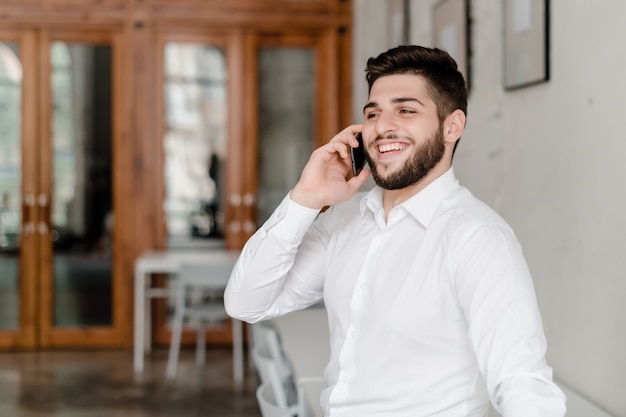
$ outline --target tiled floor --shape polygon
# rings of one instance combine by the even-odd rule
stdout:
[[[245,382],[241,385],[234,384],[232,370],[232,351],[228,349],[209,349],[207,353],[207,365],[203,368],[197,368],[194,363],[194,350],[186,350],[182,352],[176,379],[171,381],[164,379],[167,350],[159,350],[150,354],[147,358],[145,373],[136,376],[132,369],[132,351],[25,352],[15,353],[0,352],[0,417],[199,417],[261,417],[255,397],[255,389],[258,383],[255,373],[247,365]]]

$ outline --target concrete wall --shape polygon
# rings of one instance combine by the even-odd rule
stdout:
[[[626,2],[619,0],[596,2],[585,0],[552,0],[550,13],[551,75],[549,82],[514,91],[503,89],[502,0],[473,0],[472,5],[472,83],[466,132],[455,156],[455,170],[461,182],[498,211],[513,226],[522,244],[534,278],[549,345],[548,360],[560,382],[614,416],[626,416],[626,302],[626,163],[626,135],[620,126],[626,119],[626,23]],[[361,123],[366,93],[363,71],[366,59],[387,49],[386,2],[381,0],[355,0],[355,84],[354,119]],[[411,43],[432,45],[432,0],[411,0]]]

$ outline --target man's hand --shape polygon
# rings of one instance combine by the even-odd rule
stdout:
[[[351,171],[351,162],[348,146],[358,147],[358,142],[355,136],[361,129],[361,125],[352,125],[342,131],[332,138],[330,142],[314,151],[303,170],[300,179],[291,192],[290,197],[293,201],[306,207],[319,209],[345,201],[351,198],[363,184],[371,172],[367,169],[362,169],[358,176],[347,179],[348,175]]]

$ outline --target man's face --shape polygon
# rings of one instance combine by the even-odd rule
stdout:
[[[376,183],[383,188],[391,190],[401,189],[416,183],[429,173],[443,158],[445,151],[443,136],[443,127],[439,121],[436,106],[427,91],[425,81],[421,76],[410,74],[398,74],[381,77],[373,84],[368,101],[364,109],[363,135],[367,160]]]

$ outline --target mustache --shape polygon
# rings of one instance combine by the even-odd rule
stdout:
[[[374,140],[376,142],[383,140],[391,140],[404,139],[408,139],[408,137],[404,135],[400,135],[396,133],[390,133],[386,135],[377,135]]]

